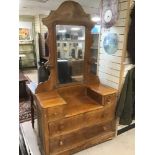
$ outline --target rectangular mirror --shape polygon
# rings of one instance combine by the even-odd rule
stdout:
[[[66,25],[56,25],[56,29],[57,47],[57,59],[58,79],[58,84],[65,84],[75,82],[82,82],[83,80],[83,74],[84,62],[85,42],[85,28],[84,26]]]

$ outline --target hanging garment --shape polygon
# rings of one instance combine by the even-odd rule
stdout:
[[[119,123],[119,124],[123,125],[127,125],[131,124],[132,120],[134,120],[135,116],[135,68],[131,68],[133,69],[129,70],[126,76],[124,84],[118,101],[116,111],[116,116],[120,118]]]
[[[45,65],[40,63],[40,66],[38,70],[38,83],[47,81],[49,77],[50,73],[48,69],[44,66]]]
[[[58,77],[60,84],[63,84],[67,83],[72,82],[71,74],[71,70],[69,66],[68,61],[64,60],[58,60],[58,66],[57,64],[58,70]]]
[[[127,51],[129,55],[130,59],[133,65],[134,63],[135,65],[135,6],[134,6],[131,12],[130,17],[131,19],[131,23],[129,29],[127,41]]]
[[[44,35],[45,45],[45,56],[48,57],[49,55],[49,50],[47,42],[46,38],[47,39],[48,34],[47,31]]]

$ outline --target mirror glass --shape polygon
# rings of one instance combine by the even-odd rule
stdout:
[[[91,73],[92,73],[96,75],[97,75],[97,66],[98,54],[99,40],[100,26],[101,25],[96,25],[92,28],[91,32],[93,40],[93,42],[91,48],[91,58],[90,56],[91,60],[91,71],[90,69]]]
[[[58,79],[58,84],[65,84],[75,82],[82,82],[83,80],[83,74],[84,62],[85,42],[85,28],[84,26],[66,25],[56,25],[56,29],[57,47],[57,59]]]

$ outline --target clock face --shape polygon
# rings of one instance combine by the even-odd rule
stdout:
[[[110,9],[106,11],[104,16],[104,20],[107,24],[108,23],[111,21],[112,17],[112,11]]]
[[[103,20],[102,18],[102,23],[105,28],[109,28],[113,26],[116,22],[118,18],[118,0],[103,0],[103,10],[102,14]]]

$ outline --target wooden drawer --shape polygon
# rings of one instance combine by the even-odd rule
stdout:
[[[98,103],[101,104],[102,104],[103,100],[102,102],[103,98],[102,95],[101,95],[98,93],[94,91],[89,88],[87,88],[87,95]]]
[[[52,136],[60,134],[71,131],[76,129],[76,130],[81,128],[91,126],[92,124],[96,124],[102,122],[107,122],[108,120],[112,120],[114,117],[114,108],[112,107],[104,108],[104,107],[101,109],[93,111],[78,115],[71,117],[65,118],[61,120],[54,121],[49,123],[49,135]]]
[[[111,105],[116,103],[116,94],[112,94],[110,95],[104,96],[103,103],[103,105]]]
[[[102,121],[107,122],[109,120],[113,119],[114,117],[114,109],[111,105],[110,107],[104,108],[104,107],[101,109],[86,113],[85,116],[85,120],[86,124],[94,124],[98,122],[104,122]]]
[[[54,153],[57,152],[57,153],[64,150],[68,148],[74,147],[78,144],[82,142],[86,142],[88,140],[92,138],[94,138],[98,136],[100,136],[107,133],[108,132],[113,131],[113,126],[112,122],[110,122],[106,124],[105,123],[101,123],[97,125],[89,127],[90,128],[84,128],[75,132],[70,133],[65,135],[54,138],[50,140],[50,153]]]
[[[77,129],[84,125],[84,121],[83,114],[79,115],[71,117],[70,117],[56,121],[50,122],[49,125],[49,135],[52,136],[59,134],[75,129]]]
[[[64,115],[64,106],[60,105],[62,106],[58,106],[50,108],[47,109],[47,114],[48,120],[56,120],[62,118]]]

